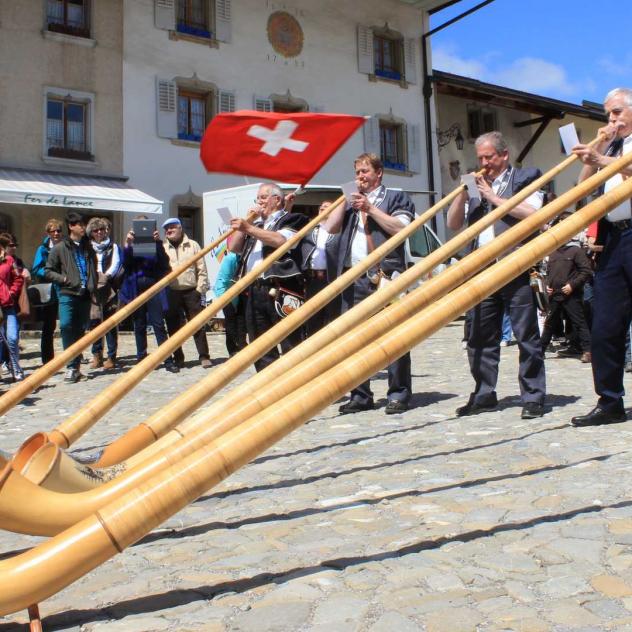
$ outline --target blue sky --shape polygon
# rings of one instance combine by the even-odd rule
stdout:
[[[632,33],[632,2],[628,0],[600,0],[596,3],[585,0],[497,0],[432,36],[433,68],[520,90],[579,104],[584,99],[601,103],[605,95],[611,88],[619,86],[632,87],[632,48],[629,44]],[[465,0],[432,16],[431,29],[477,4],[480,0]]]

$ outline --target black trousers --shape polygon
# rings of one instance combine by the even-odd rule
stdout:
[[[401,401],[407,404],[412,394],[412,382],[410,353],[407,353],[388,366],[388,383],[387,400],[392,401]],[[370,282],[367,276],[363,275],[353,284],[344,290],[342,294],[342,311],[347,311],[371,294],[376,291],[376,286]],[[373,403],[373,393],[370,388],[370,380],[368,380],[351,391],[350,398],[364,404]]]
[[[315,314],[305,324],[305,332],[307,337],[311,336],[325,326],[339,315],[341,310],[340,295],[337,295],[334,299]],[[305,297],[306,301],[314,297],[329,284],[325,276],[319,277],[307,273],[305,283]]]
[[[180,290],[174,290],[169,288],[167,293],[168,307],[165,317],[168,332],[170,337],[174,335],[182,326],[184,322],[189,321],[203,310],[200,293],[196,289]],[[205,358],[209,359],[209,350],[206,335],[206,329],[204,325],[193,336],[197,351],[200,359]],[[176,363],[180,364],[184,362],[184,354],[181,347],[174,351],[173,357]]]
[[[497,383],[503,313],[507,305],[511,324],[519,349],[519,383],[522,402],[544,403],[546,387],[543,353],[538,327],[536,305],[527,273],[524,273],[484,300],[471,310],[471,328],[467,346],[468,357],[471,373],[475,381],[475,388],[470,397],[472,402],[482,405],[495,405],[497,398],[495,389]]]
[[[551,300],[549,304],[549,310],[543,328],[541,339],[543,351],[549,345],[554,331],[554,324],[561,314],[565,314],[571,321],[574,335],[578,338],[581,349],[584,353],[590,351],[591,345],[591,338],[584,312],[582,299],[578,296],[571,294],[561,301],[555,300]]]
[[[226,344],[227,351],[230,357],[237,353],[247,345],[247,336],[245,314],[245,301],[243,296],[239,296],[237,307],[230,303],[223,308]]]
[[[43,364],[45,364],[54,358],[54,333],[56,325],[58,306],[56,302],[36,308],[37,316],[42,322],[41,345],[41,359]]]
[[[623,401],[624,389],[623,384],[625,353],[625,336],[632,312],[632,229],[620,232],[612,228],[598,262],[598,266],[594,276],[594,291],[592,337],[592,365],[595,390],[599,398],[598,403],[600,407],[610,411],[619,411],[623,409]]]
[[[275,311],[274,298],[270,295],[271,285],[261,285],[256,281],[241,297],[243,299],[246,293],[246,304],[245,319],[249,342],[253,341],[264,333],[281,320],[281,316]],[[287,336],[279,345],[282,353],[286,353],[302,341],[303,329],[299,328]],[[260,371],[279,358],[279,349],[275,346],[258,359],[254,364],[257,371]],[[284,285],[288,290],[297,291],[301,288],[298,284],[285,279]]]

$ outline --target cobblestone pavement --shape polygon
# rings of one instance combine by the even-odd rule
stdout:
[[[413,409],[400,415],[384,416],[385,372],[373,382],[380,408],[352,416],[338,416],[336,403],[142,540],[41,605],[45,630],[126,631],[182,630],[237,631],[324,631],[411,632],[611,630],[632,631],[632,500],[630,496],[632,423],[577,430],[568,426],[570,416],[588,411],[594,402],[590,367],[572,359],[547,358],[548,408],[542,420],[522,421],[517,393],[517,347],[502,349],[498,411],[456,420],[453,410],[465,402],[472,384],[460,338],[462,323],[453,323],[413,351],[414,390]],[[93,371],[89,380],[78,385],[64,385],[61,375],[0,420],[0,448],[12,452],[31,432],[50,429],[117,376]],[[194,362],[177,376],[157,369],[73,448],[85,452],[104,445],[202,377],[204,370]],[[40,539],[0,532],[0,551],[6,555],[37,543]],[[22,629],[25,612],[0,619],[0,632]],[[36,340],[25,340],[26,368],[36,367]],[[216,359],[225,357],[222,335],[208,335]],[[121,337],[127,367],[132,363],[133,337]],[[190,343],[185,352],[190,360],[196,356]]]

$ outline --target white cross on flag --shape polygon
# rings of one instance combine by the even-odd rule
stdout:
[[[200,154],[203,163],[208,171],[246,175],[305,185],[337,150],[365,121],[364,117],[339,114],[301,113],[269,113],[253,111],[241,111],[216,115],[207,128],[202,140]]]

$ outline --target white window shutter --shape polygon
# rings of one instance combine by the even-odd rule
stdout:
[[[416,55],[416,41],[413,37],[405,40],[404,45],[404,60],[405,78],[408,83],[413,84],[417,84]]]
[[[267,112],[273,112],[273,104],[272,100],[266,97],[261,97],[254,95],[254,108],[256,111]]]
[[[157,132],[159,137],[166,138],[177,138],[177,86],[175,81],[168,79],[163,79],[156,77],[156,92]]]
[[[169,30],[175,30],[176,26],[175,21],[175,0],[154,0],[154,5],[155,25],[157,28]]]
[[[231,0],[215,0],[215,39],[227,43],[231,42],[232,33],[231,22]]]
[[[235,91],[218,90],[217,97],[217,113],[234,112],[235,110]]]
[[[366,120],[363,128],[364,140],[364,148],[366,153],[373,153],[379,156],[381,152],[380,141],[379,118],[373,116]]]
[[[407,170],[414,173],[421,173],[421,149],[420,136],[421,132],[419,124],[409,124],[406,129],[407,133]]]
[[[366,74],[374,74],[375,70],[373,43],[373,32],[371,28],[360,25],[357,26],[357,32],[358,72]]]

